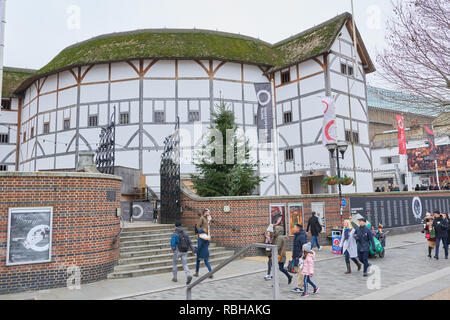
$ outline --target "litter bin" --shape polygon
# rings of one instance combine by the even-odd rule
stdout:
[[[337,254],[342,254],[342,250],[340,247],[341,238],[342,234],[342,230],[336,229],[332,229],[331,233],[332,237],[332,253]]]

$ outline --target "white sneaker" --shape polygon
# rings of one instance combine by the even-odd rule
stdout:
[[[321,247],[317,249],[319,250],[317,251],[321,251],[322,247]]]
[[[272,279],[272,276],[271,275],[267,275],[263,278],[267,281],[268,281]]]

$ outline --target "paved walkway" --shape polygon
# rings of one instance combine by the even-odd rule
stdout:
[[[367,287],[367,278],[363,278],[360,273],[356,272],[350,275],[343,275],[344,267],[343,257],[332,254],[330,247],[326,247],[317,253],[316,275],[314,279],[320,287],[320,294],[316,296],[311,296],[306,299],[343,299],[370,298],[370,294],[378,293],[377,299],[390,299],[398,297],[417,299],[424,299],[446,289],[450,281],[450,272],[448,260],[431,261],[426,257],[426,244],[422,233],[413,233],[388,237],[388,251],[385,258],[370,260],[373,265],[379,267],[381,278],[381,290],[372,290]],[[184,272],[179,272],[179,283],[170,282],[171,274],[161,274],[136,278],[122,279],[110,279],[90,284],[82,285],[79,290],[70,290],[66,288],[61,288],[5,295],[0,296],[0,299],[90,299],[94,300],[103,299],[185,299]],[[262,279],[266,271],[267,257],[249,257],[234,262],[218,272],[213,280],[208,280],[193,289],[193,299],[271,299],[272,295],[271,282],[266,282]],[[290,292],[291,287],[287,286],[285,276],[280,274],[281,285],[280,289],[281,299],[302,299],[297,295]],[[421,294],[413,294],[418,291],[416,287],[420,288]],[[430,275],[429,278],[419,278],[424,275]],[[207,272],[203,267],[200,272]],[[438,300],[439,294],[433,297]]]

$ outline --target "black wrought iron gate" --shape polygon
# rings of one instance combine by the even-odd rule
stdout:
[[[115,115],[115,111],[111,116],[110,123],[106,127],[102,127],[99,137],[100,137],[100,141],[98,147],[96,151],[96,156],[95,163],[97,168],[101,173],[110,174],[114,174],[115,156],[115,123],[114,119]]]
[[[180,147],[179,124],[179,119],[177,119],[174,133],[166,138],[164,142],[164,150],[161,157],[160,176],[160,203],[161,223],[167,224],[177,222],[181,217],[180,186]]]

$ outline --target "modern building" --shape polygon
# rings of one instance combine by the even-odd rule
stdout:
[[[322,186],[322,177],[335,173],[335,161],[320,141],[324,107],[319,98],[332,94],[336,102],[337,139],[350,141],[353,132],[354,146],[350,146],[341,165],[342,173],[356,178],[356,186],[343,186],[343,192],[368,192],[373,190],[373,165],[369,133],[369,115],[366,90],[366,74],[376,71],[357,29],[356,31],[358,68],[354,68],[354,59],[351,14],[345,13],[274,45],[248,36],[204,30],[152,29],[102,35],[66,48],[44,67],[23,79],[13,78],[7,86],[14,86],[13,95],[9,94],[12,110],[18,110],[10,122],[16,131],[8,146],[8,158],[0,160],[8,165],[9,170],[32,171],[63,170],[75,168],[80,152],[95,150],[99,141],[100,127],[105,126],[112,117],[116,125],[116,165],[139,170],[146,178],[146,184],[158,193],[160,161],[165,137],[173,132],[177,116],[180,120],[180,128],[193,132],[194,123],[201,123],[205,130],[209,126],[211,113],[217,104],[223,101],[233,110],[238,125],[246,132],[254,131],[258,104],[253,83],[272,81],[278,129],[280,194],[323,193],[336,191]],[[274,175],[265,174],[266,178],[258,191],[260,195],[273,195],[275,191]],[[182,164],[181,172],[185,177],[196,170],[192,162]],[[261,163],[257,173],[263,175],[262,166],[274,163]],[[15,154],[16,136],[18,140]]]

